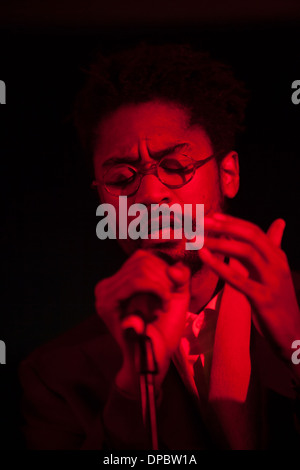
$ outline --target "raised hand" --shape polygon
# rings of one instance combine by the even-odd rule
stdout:
[[[285,224],[282,219],[274,220],[266,234],[260,228],[250,222],[222,214],[216,214],[211,218],[205,218],[205,229],[206,233],[204,246],[199,252],[199,257],[205,263],[223,279],[248,297],[253,307],[253,321],[257,328],[264,335],[278,355],[291,367],[291,346],[293,341],[300,338],[300,314],[287,257],[280,247]],[[216,254],[232,257],[239,261],[246,269],[248,274],[242,274],[226,264]],[[300,377],[300,372],[298,368],[298,377]]]
[[[180,262],[170,266],[160,258],[148,251],[139,250],[130,257],[116,274],[99,282],[95,288],[96,306],[97,313],[103,320],[119,345],[123,354],[123,366],[118,375],[116,380],[119,387],[131,394],[137,393],[138,378],[135,369],[131,345],[125,340],[121,326],[122,302],[128,300],[133,294],[144,293],[152,293],[161,300],[161,308],[157,308],[155,312],[157,319],[147,326],[146,334],[152,339],[159,371],[156,381],[158,388],[162,381],[168,368],[172,354],[177,348],[183,331],[190,298],[190,270]]]

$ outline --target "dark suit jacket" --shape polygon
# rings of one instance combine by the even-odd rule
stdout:
[[[20,377],[23,388],[23,399],[24,433],[28,449],[151,449],[144,431],[141,416],[140,404],[123,395],[114,385],[114,378],[121,365],[121,356],[117,345],[98,316],[94,315],[69,332],[33,352],[20,366]],[[256,333],[252,339],[252,370],[259,385],[259,406],[253,410],[259,431],[258,448],[300,448],[296,422],[297,402],[295,392],[292,387],[289,373],[285,366],[275,357],[261,338]],[[200,449],[229,448],[226,438],[211,407],[205,399],[205,391],[200,402],[196,402],[183,383],[174,365],[171,364],[157,401],[157,415],[160,449]],[[203,378],[203,391],[206,386]]]

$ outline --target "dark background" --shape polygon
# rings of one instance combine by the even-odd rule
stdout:
[[[2,288],[0,323],[0,339],[6,342],[8,364],[0,366],[1,431],[0,435],[2,448],[18,448],[21,444],[17,430],[19,392],[16,375],[18,363],[34,348],[63,332],[94,312],[93,292],[96,282],[105,276],[112,275],[125,259],[114,241],[99,241],[95,234],[97,197],[90,188],[91,178],[72,124],[71,115],[74,98],[84,81],[84,70],[99,47],[108,52],[135,44],[141,40],[153,42],[188,42],[210,51],[215,57],[232,65],[237,76],[245,81],[252,94],[246,120],[247,130],[238,143],[241,168],[241,190],[232,207],[233,213],[256,223],[266,230],[274,218],[283,217],[287,223],[283,244],[293,270],[300,271],[300,255],[298,245],[300,145],[299,141],[300,107],[291,103],[291,83],[300,78],[300,2],[271,2],[242,9],[233,2],[205,2],[186,2],[154,2],[157,8],[141,9],[139,2],[126,2],[127,8],[114,1],[109,8],[94,2],[83,8],[66,1],[54,4],[50,12],[38,2],[13,2],[15,7],[1,7],[0,32],[1,47],[0,79],[5,81],[7,89],[7,104],[0,107],[1,196]]]

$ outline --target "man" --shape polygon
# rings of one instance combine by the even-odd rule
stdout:
[[[236,133],[241,129],[247,92],[226,67],[187,46],[141,46],[135,49],[98,60],[91,68],[88,83],[76,102],[76,121],[83,144],[92,156],[95,178],[101,202],[112,204],[119,220],[119,196],[127,196],[128,206],[138,203],[150,210],[152,205],[163,204],[169,205],[204,204],[205,226],[205,244],[201,250],[186,250],[186,238],[175,238],[172,224],[169,240],[148,237],[135,240],[120,237],[119,242],[128,256],[127,262],[111,277],[101,280],[95,288],[96,315],[87,320],[82,326],[35,352],[23,363],[20,372],[24,390],[25,434],[29,448],[74,449],[150,449],[151,445],[142,420],[139,380],[133,343],[124,333],[124,319],[134,295],[141,294],[145,300],[140,302],[141,315],[145,317],[145,303],[155,302],[150,309],[155,315],[146,325],[146,334],[152,343],[158,370],[154,378],[159,449],[252,449],[297,446],[299,442],[296,419],[297,393],[300,382],[300,369],[291,362],[291,343],[300,337],[300,316],[287,259],[280,246],[285,224],[281,219],[274,221],[266,234],[254,224],[225,215],[226,201],[237,194],[239,187],[239,169],[238,156],[234,149]]]

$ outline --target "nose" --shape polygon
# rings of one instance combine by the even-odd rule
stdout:
[[[143,177],[138,191],[135,196],[135,203],[140,203],[148,206],[152,204],[156,204],[164,202],[165,203],[170,203],[171,199],[170,189],[162,183],[160,181],[155,175],[147,175],[146,173]]]

